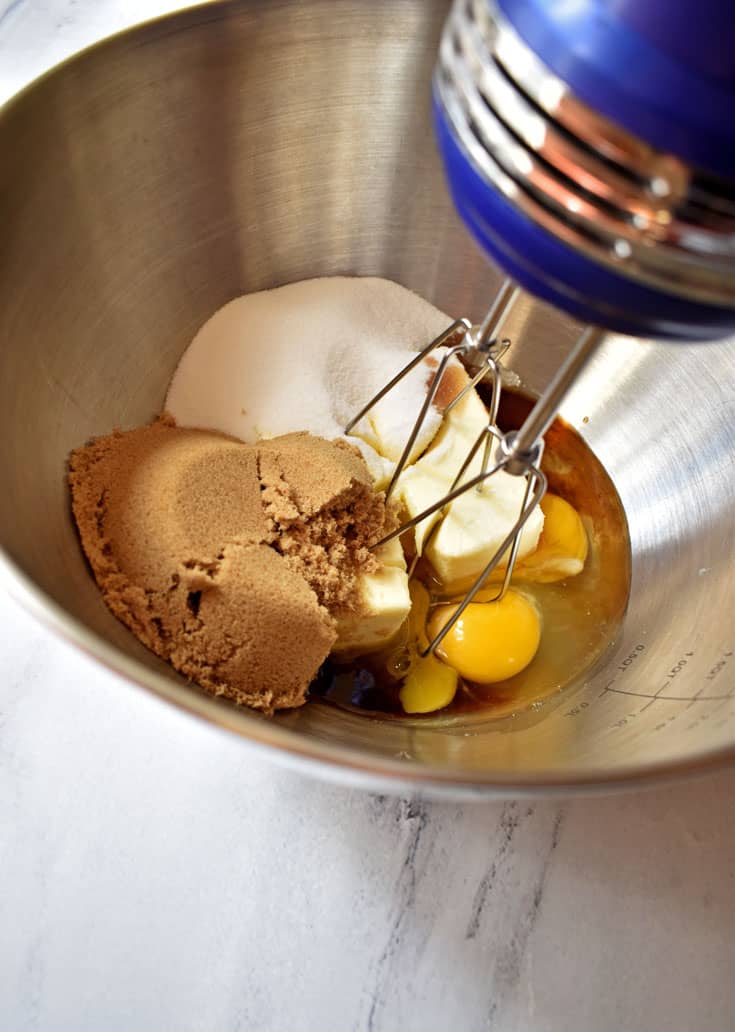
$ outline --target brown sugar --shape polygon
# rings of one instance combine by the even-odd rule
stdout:
[[[344,441],[330,442],[303,432],[295,432],[258,444],[259,469],[264,507],[274,539],[274,546],[285,558],[290,568],[304,577],[327,609],[349,609],[357,600],[356,579],[358,572],[372,572],[379,566],[369,549],[386,533],[386,510],[383,495],[375,493],[367,466],[356,448]]]
[[[72,453],[69,464],[72,505],[83,547],[108,607],[147,646],[206,690],[267,712],[304,703],[307,688],[335,641],[337,630],[329,608],[357,606],[357,575],[374,567],[369,548],[384,532],[386,512],[383,496],[375,493],[364,460],[350,445],[296,433],[253,447],[214,432],[178,428],[165,416],[148,426],[99,438]]]

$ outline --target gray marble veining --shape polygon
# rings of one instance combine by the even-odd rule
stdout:
[[[735,899],[734,774],[645,793],[596,798],[458,806],[358,793],[285,772],[241,749],[240,742],[131,689],[51,637],[3,596],[1,608],[5,676],[0,694],[0,1008],[15,1029],[355,1029],[515,1029],[729,1028],[735,994],[730,973]]]

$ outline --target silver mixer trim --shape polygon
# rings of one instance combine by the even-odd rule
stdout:
[[[525,215],[576,250],[623,275],[681,297],[726,305],[735,303],[735,185],[706,177],[674,156],[656,150],[589,108],[530,50],[492,0],[455,0],[441,43],[435,86],[456,137],[477,171]]]

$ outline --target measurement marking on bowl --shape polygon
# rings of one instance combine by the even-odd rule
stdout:
[[[666,679],[663,686],[664,687],[680,674],[688,664],[688,659],[694,656],[695,652],[688,652],[674,664],[666,676]]]
[[[698,693],[694,696],[667,696],[656,693],[648,693],[638,692],[617,688],[610,688],[606,690],[616,693],[643,699],[648,699],[656,701],[681,702],[713,702],[726,700],[734,697],[732,692],[724,695],[708,696],[702,696]]]
[[[609,692],[649,700],[639,712],[643,712],[656,701],[680,702],[688,703],[687,709],[697,702],[720,702],[733,698],[735,694],[735,685],[729,693],[703,696],[704,686],[693,695],[664,695],[663,693],[679,675],[683,673],[689,662],[696,654],[696,650],[686,652],[673,664],[659,688],[654,692],[635,691],[615,686],[619,676],[627,672],[635,660],[645,649],[645,645],[639,643],[625,658],[618,667],[619,674],[608,682],[601,692],[599,698]],[[716,662],[705,676],[705,681],[711,682],[720,674],[735,653],[731,650],[723,653],[721,659]]]
[[[735,698],[735,686],[726,694],[704,695],[705,690],[722,672],[735,655],[735,650],[723,651],[718,659],[703,676],[704,683],[692,694],[684,693],[678,695],[664,694],[678,677],[683,687],[682,675],[686,673],[697,680],[696,667],[691,661],[697,656],[697,649],[685,651],[670,667],[663,681],[654,692],[645,692],[621,687],[618,682],[631,668],[637,659],[645,650],[644,643],[638,643],[617,666],[617,673],[600,691],[593,700],[584,700],[571,707],[564,715],[570,718],[580,717],[592,702],[598,702],[608,694],[625,696],[641,700],[645,704],[639,709],[625,715],[608,725],[612,729],[620,729],[628,725],[656,702],[684,703],[653,727],[653,732],[660,732],[690,709],[697,703],[708,703],[721,705]],[[699,713],[685,728],[690,732],[710,718],[712,711],[703,712]],[[731,721],[732,717],[727,714],[716,726],[723,726]]]
[[[684,656],[677,661],[671,668],[665,679],[654,696],[646,705],[641,712],[649,707],[660,698],[667,698],[661,695],[661,694],[682,671],[687,667],[689,658],[691,658],[696,654],[693,652],[687,652]]]
[[[590,704],[589,701],[582,701],[564,714],[568,717],[575,717],[579,715],[582,711],[588,708]]]
[[[711,669],[706,676],[705,680],[712,681],[720,674],[727,664],[728,660],[733,656],[733,651],[728,651],[723,654],[723,656]]]
[[[642,643],[638,643],[630,653],[622,661],[618,667],[618,670],[623,673],[626,673],[635,660],[645,651],[645,645]]]
[[[695,702],[699,701],[699,697],[704,690],[702,687],[696,694],[686,707],[686,710],[689,710],[695,703]]]
[[[657,701],[659,701],[660,693],[667,687],[669,682],[668,681],[664,682],[652,698],[641,708],[640,712],[642,713],[651,706]]]

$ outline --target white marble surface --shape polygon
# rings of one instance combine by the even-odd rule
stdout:
[[[238,741],[138,693],[49,635],[0,593],[0,1027],[4,1030],[198,1032],[202,1030],[460,1030],[624,1032],[628,1030],[730,1030],[734,1026],[735,772],[647,793],[604,798],[459,806],[361,794],[285,773],[245,752]],[[108,31],[175,5],[164,0],[0,0],[0,101],[51,63]]]

